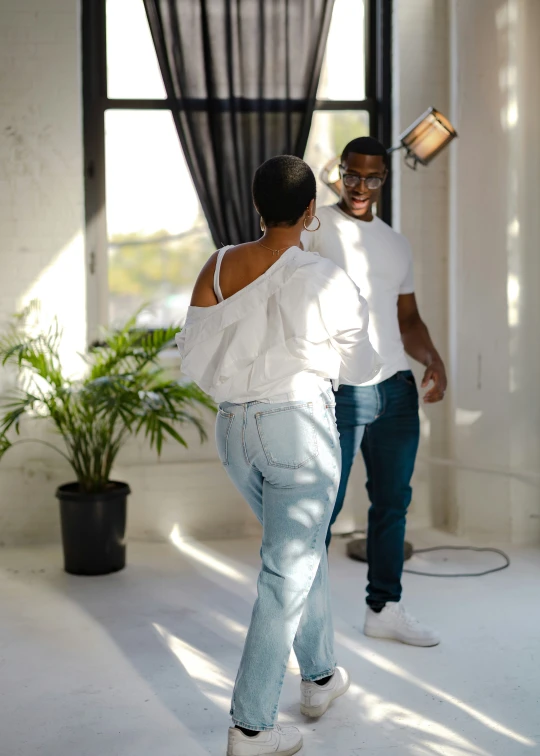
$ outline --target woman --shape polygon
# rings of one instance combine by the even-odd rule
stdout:
[[[328,587],[325,539],[339,484],[341,462],[331,383],[341,377],[359,385],[377,375],[380,364],[367,336],[367,305],[348,276],[330,261],[303,250],[299,236],[315,222],[316,180],[307,164],[292,155],[269,159],[255,173],[252,196],[265,234],[257,241],[221,249],[210,258],[198,277],[184,328],[177,338],[184,373],[220,403],[216,424],[216,438],[219,455],[227,473],[263,525],[258,593],[232,698],[233,727],[229,728],[228,756],[291,755],[302,748],[302,737],[296,727],[281,728],[275,724],[283,679],[292,645],[301,668],[301,711],[308,716],[320,717],[334,699],[346,692],[350,681],[344,668],[336,667]]]

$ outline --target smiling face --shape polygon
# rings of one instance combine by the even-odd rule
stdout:
[[[364,155],[350,152],[342,163],[341,168],[341,199],[338,205],[343,211],[355,218],[370,222],[373,218],[372,207],[379,199],[382,186],[387,176],[387,171],[383,157],[379,155]],[[380,185],[376,188],[370,188],[367,184],[378,184],[372,179],[379,179]]]

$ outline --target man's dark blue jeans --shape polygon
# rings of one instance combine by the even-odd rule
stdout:
[[[352,464],[361,447],[367,473],[367,489],[371,505],[368,516],[368,573],[367,604],[377,611],[389,601],[398,602],[401,598],[401,579],[403,567],[406,514],[412,495],[411,482],[419,441],[418,393],[412,371],[401,371],[382,383],[372,386],[356,386],[342,385],[336,393],[336,417],[342,453],[342,472],[339,490],[330,526],[335,522],[342,508]],[[326,545],[330,544],[331,533],[329,529]]]

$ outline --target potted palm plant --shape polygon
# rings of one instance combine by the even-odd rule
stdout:
[[[212,401],[194,384],[171,379],[160,363],[159,354],[171,344],[177,329],[171,328],[151,332],[136,330],[134,317],[122,329],[104,333],[103,342],[83,357],[86,364],[82,377],[72,378],[64,373],[60,356],[61,332],[56,322],[47,332],[31,330],[26,311],[14,319],[8,330],[0,340],[0,358],[4,365],[13,365],[17,371],[19,387],[4,402],[0,410],[0,457],[13,445],[35,441],[52,446],[71,465],[75,480],[60,486],[56,492],[60,507],[65,570],[70,573],[85,575],[107,574],[125,567],[125,536],[128,484],[111,479],[111,472],[119,452],[130,437],[143,434],[159,456],[165,439],[171,439],[187,447],[177,425],[187,423],[195,426],[202,441],[207,437],[198,410],[203,407],[214,409]],[[63,440],[63,448],[49,441],[26,438],[12,440],[14,434],[20,435],[21,421],[26,416],[49,420]]]

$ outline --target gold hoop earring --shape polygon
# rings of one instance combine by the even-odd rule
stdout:
[[[260,228],[263,233],[265,232],[266,228],[263,218],[261,216],[260,221]]]
[[[315,215],[314,215],[309,219],[309,223],[310,225],[314,217],[317,220],[318,224],[317,228],[312,229],[307,227],[306,224],[306,217],[304,217],[304,220],[303,225],[305,230],[309,232],[315,232],[320,228],[321,224],[320,219]]]

